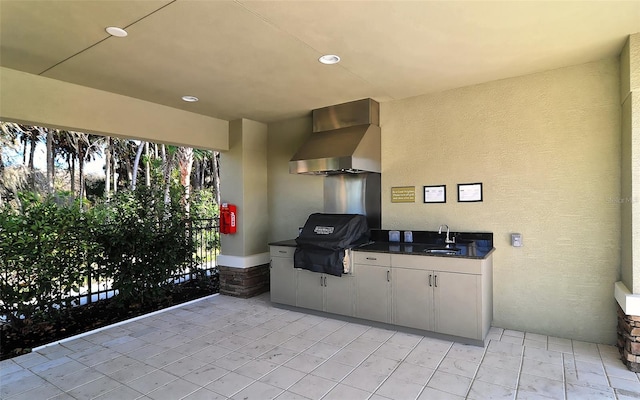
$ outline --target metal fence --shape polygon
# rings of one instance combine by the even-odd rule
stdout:
[[[194,246],[195,251],[191,265],[185,268],[184,272],[175,275],[172,279],[175,284],[183,283],[196,278],[197,276],[212,277],[218,274],[216,259],[219,249],[219,224],[217,218],[209,219],[193,219],[188,223],[189,237]],[[99,265],[93,265],[88,272],[85,283],[77,292],[70,292],[67,296],[73,298],[73,305],[83,305],[92,303],[112,297],[118,293],[117,289],[112,288],[112,280],[104,275]]]

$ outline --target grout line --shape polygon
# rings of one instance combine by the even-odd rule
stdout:
[[[465,398],[468,398],[469,394],[477,376],[479,369],[483,362],[485,357],[488,350],[488,344],[484,349],[482,356],[479,363],[478,364],[475,371],[470,383],[469,387],[465,395]],[[514,393],[514,400],[515,398],[515,391]],[[524,349],[524,344],[523,347]]]
[[[524,355],[525,349],[523,345],[523,350],[521,354],[520,364],[519,367],[516,382],[514,395],[514,399],[516,399],[518,394],[519,388],[519,384],[522,372],[523,365],[524,359]]]
[[[446,356],[453,346],[454,344],[452,341],[449,347],[435,367],[436,368],[433,368],[434,371],[426,382],[421,390],[418,394],[417,398],[419,398],[427,387],[429,383],[437,371]],[[423,338],[419,343],[423,340],[424,340],[424,336]]]

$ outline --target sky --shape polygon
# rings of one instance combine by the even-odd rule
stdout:
[[[85,163],[85,175],[97,175],[104,178],[104,160],[103,156],[95,157],[95,160]],[[18,146],[14,149],[3,149],[4,162],[8,165],[22,164],[22,146]],[[34,167],[39,170],[46,171],[46,144],[38,142],[36,148],[34,159]],[[62,163],[66,169],[66,163],[59,158],[57,158],[55,163]]]

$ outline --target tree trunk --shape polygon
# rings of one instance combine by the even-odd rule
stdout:
[[[76,191],[75,182],[75,157],[72,155],[70,153],[67,157],[68,161],[70,176],[70,188],[71,192],[75,197],[75,189]]]
[[[180,182],[184,189],[184,193],[182,201],[185,211],[188,216],[190,209],[190,197],[191,175],[193,164],[193,148],[189,147],[179,147],[177,150],[178,161],[180,173]]]
[[[163,171],[164,198],[165,207],[170,204],[170,178],[172,167],[172,163],[171,156],[167,153],[166,146],[163,144],[161,148],[162,149]]]
[[[145,142],[145,155],[146,155],[144,163],[145,163],[145,183],[147,187],[151,187],[151,181],[150,160],[150,150],[149,146],[150,146],[149,142]]]
[[[111,141],[112,141],[111,137],[107,137],[107,142],[105,150],[105,191],[104,195],[106,199],[109,199],[111,190],[111,160]]]
[[[114,153],[112,156],[112,171],[113,177],[112,175],[113,185],[113,190],[114,196],[117,192],[118,188],[118,180],[117,167],[118,161]]]
[[[219,207],[221,201],[220,186],[220,163],[219,161],[220,153],[216,151],[213,153],[212,164],[213,168],[212,175],[212,179],[214,183],[216,203]]]
[[[140,142],[139,146],[137,150],[135,158],[132,172],[131,185],[131,190],[135,190],[136,186],[138,172],[140,159],[143,151],[145,147],[146,142]]]
[[[86,150],[84,147],[84,144],[80,143],[78,146],[78,160],[79,166],[78,164],[79,180],[79,194],[78,198],[80,201],[80,209],[83,210],[84,200],[85,195],[84,180],[84,161]]]
[[[47,130],[46,135],[46,147],[47,169],[47,191],[49,195],[53,194],[54,190],[54,178],[55,174],[54,167],[54,161],[55,155],[53,147],[53,134],[52,130]]]

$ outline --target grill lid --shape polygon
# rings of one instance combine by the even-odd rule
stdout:
[[[319,248],[336,251],[353,247],[369,241],[369,231],[367,223],[366,216],[358,214],[338,214],[314,213],[309,216],[296,242],[300,248],[310,247],[313,248]]]

